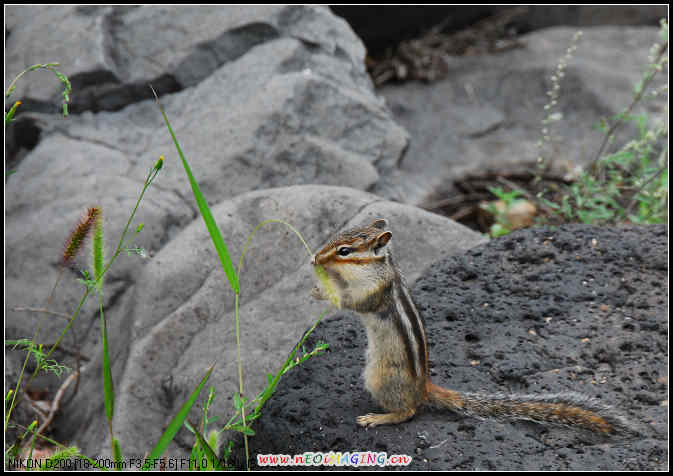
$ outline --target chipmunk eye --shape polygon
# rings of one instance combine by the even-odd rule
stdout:
[[[352,248],[343,246],[345,247],[340,247],[337,251],[337,253],[341,256],[346,256],[350,254],[353,251]]]

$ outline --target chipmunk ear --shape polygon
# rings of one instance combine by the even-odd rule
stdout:
[[[376,243],[374,247],[374,251],[376,255],[383,247],[385,247],[390,240],[393,234],[389,231],[385,231],[377,236],[376,239]]]
[[[385,219],[377,219],[371,225],[372,227],[383,230],[389,225]]]

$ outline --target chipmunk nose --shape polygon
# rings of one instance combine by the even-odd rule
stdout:
[[[318,255],[313,255],[311,259],[311,264],[315,266],[316,264],[316,256]]]

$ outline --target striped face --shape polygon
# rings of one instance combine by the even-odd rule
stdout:
[[[386,220],[377,220],[369,226],[348,230],[339,234],[336,238],[327,243],[313,258],[313,265],[319,265],[330,266],[336,264],[365,264],[385,259],[384,248],[392,236],[391,231],[383,231],[387,225]]]
[[[368,226],[352,229],[341,233],[327,244],[313,257],[312,265],[324,267],[330,280],[330,284],[339,292],[341,307],[345,307],[360,310],[358,304],[380,290],[387,280],[386,266],[387,246],[392,236],[391,231],[384,231],[387,224],[385,220],[377,220]]]

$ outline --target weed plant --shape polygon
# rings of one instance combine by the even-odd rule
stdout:
[[[645,101],[667,101],[667,86],[652,91],[653,80],[661,72],[668,69],[668,24],[665,19],[660,22],[659,40],[652,46],[647,66],[641,78],[633,88],[633,98],[630,104],[614,117],[602,120],[598,126],[604,135],[595,155],[570,183],[550,183],[541,177],[550,171],[551,159],[543,152],[553,147],[552,127],[555,123],[564,119],[557,107],[566,67],[571,60],[582,34],[578,31],[550,78],[551,87],[547,93],[549,101],[544,108],[546,115],[542,122],[535,178],[532,188],[534,193],[511,186],[509,192],[499,188],[490,189],[492,194],[502,199],[502,195],[515,193],[514,197],[524,196],[536,204],[540,212],[536,223],[556,225],[575,222],[598,225],[643,224],[667,223],[668,217],[668,119],[655,121],[644,112],[637,113],[638,106]],[[505,219],[507,213],[498,213],[494,215],[496,223],[491,229],[491,236],[498,236],[511,231]],[[617,135],[627,123],[636,124],[636,136],[624,138]],[[619,137],[624,145],[611,151]],[[511,207],[515,203],[509,199],[508,203]]]
[[[40,372],[50,372],[60,375],[69,369],[50,358],[75,321],[89,294],[94,293],[98,296],[98,310],[101,324],[103,381],[102,392],[115,469],[125,469],[121,445],[113,430],[115,396],[109,354],[109,345],[103,304],[104,276],[121,253],[145,255],[144,249],[134,246],[133,242],[143,228],[143,224],[137,225],[134,235],[127,239],[135,215],[146,192],[158,175],[164,164],[162,155],[148,172],[138,199],[123,230],[117,246],[109,260],[105,262],[103,219],[102,210],[96,206],[90,207],[71,232],[63,252],[61,269],[44,308],[37,310],[44,314],[31,339],[7,340],[4,345],[26,349],[26,357],[15,387],[5,394],[5,436],[9,427],[20,427],[11,421],[12,413],[22,396],[22,382],[30,356],[36,361],[35,369],[24,388],[29,386]],[[215,364],[211,365],[190,396],[170,422],[154,447],[145,458],[144,471],[154,468],[183,424],[195,437],[190,462],[190,470],[226,469],[231,443],[224,447],[223,455],[218,455],[222,432],[234,430],[244,435],[246,446],[246,459],[249,463],[247,437],[255,434],[250,424],[259,417],[265,404],[273,394],[280,378],[289,370],[325,350],[327,345],[320,341],[312,351],[304,350],[304,342],[326,313],[327,309],[292,350],[276,375],[269,373],[267,386],[253,399],[245,397],[240,352],[239,313],[239,282],[245,255],[252,238],[263,226],[274,223],[286,226],[298,236],[311,257],[311,250],[296,229],[289,224],[279,220],[267,220],[259,224],[250,235],[242,252],[237,271],[234,267],[219,229],[192,173],[158,98],[157,103],[181,160],[198,206],[219,257],[222,268],[235,295],[236,342],[238,354],[239,391],[234,394],[234,415],[220,429],[210,429],[217,419],[208,415],[215,397],[215,390],[211,387],[200,424],[195,426],[187,418],[212,373]],[[38,341],[41,324],[45,316],[50,313],[49,304],[65,268],[71,264],[87,239],[92,239],[91,271],[85,270],[81,281],[85,287],[82,297],[56,342],[46,351]],[[74,377],[79,378],[79,367],[64,383],[54,399],[51,412],[38,427],[37,420],[23,428],[19,439],[5,448],[5,468],[10,460],[22,455],[32,461],[36,438],[49,442],[59,449],[44,461],[42,467],[55,467],[61,461],[76,457],[87,461],[92,468],[106,469],[74,447],[67,447],[45,436],[44,432],[52,420],[62,394]],[[64,111],[66,116],[71,84],[63,74],[54,69],[57,63],[35,65],[26,69],[11,84],[5,95],[6,99],[10,96],[18,79],[27,72],[42,69],[51,70],[66,85]],[[16,101],[5,115],[5,125],[10,124],[21,102]]]

